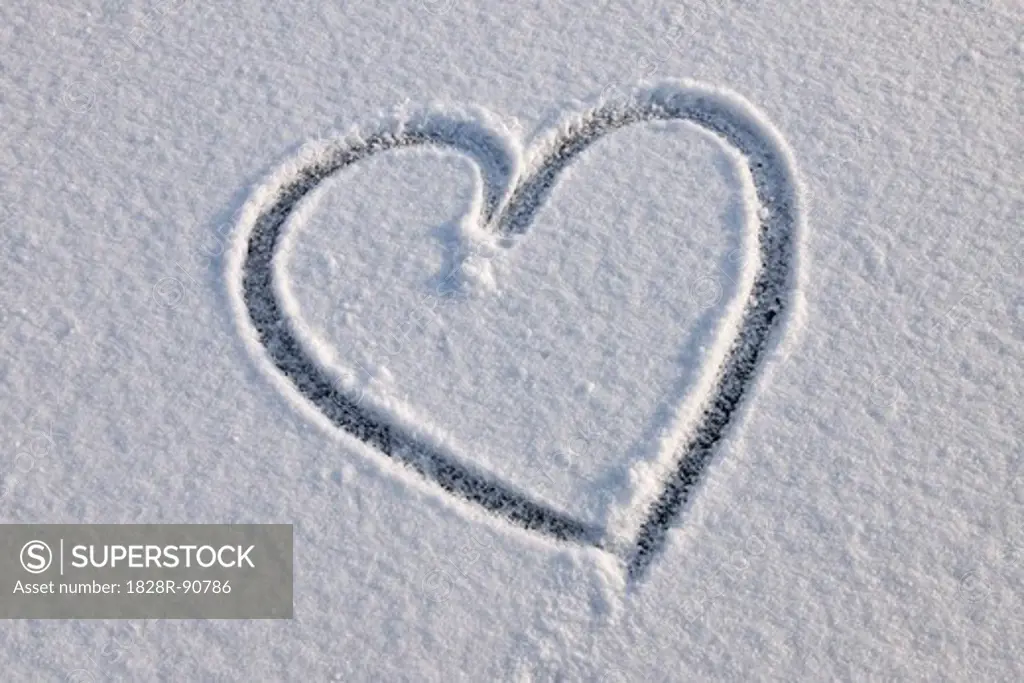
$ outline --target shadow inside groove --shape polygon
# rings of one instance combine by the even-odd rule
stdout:
[[[635,581],[642,577],[665,542],[667,532],[696,487],[757,369],[757,364],[786,306],[793,256],[793,234],[797,219],[793,183],[783,157],[757,124],[740,115],[730,103],[709,93],[685,91],[603,106],[582,115],[556,138],[534,173],[517,181],[505,206],[499,206],[505,189],[514,181],[511,162],[499,140],[476,125],[437,116],[397,131],[383,131],[355,142],[339,142],[297,172],[255,220],[249,236],[242,273],[243,298],[251,320],[272,362],[333,424],[412,469],[450,493],[498,515],[519,526],[559,540],[601,547],[605,530],[583,522],[530,498],[527,494],[420,441],[347,395],[311,360],[298,341],[275,295],[272,263],[285,222],[299,201],[325,179],[341,169],[379,153],[422,144],[455,149],[473,158],[484,170],[484,221],[502,234],[525,233],[556,181],[559,173],[595,141],[614,131],[636,123],[671,120],[693,121],[745,155],[760,204],[758,239],[759,262],[739,332],[727,353],[691,438],[674,455],[676,465],[656,500],[651,504],[626,561],[628,576]]]

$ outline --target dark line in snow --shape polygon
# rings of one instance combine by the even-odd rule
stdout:
[[[742,153],[751,173],[759,204],[758,265],[737,337],[732,342],[693,433],[675,455],[676,465],[649,510],[625,562],[630,579],[640,579],[666,541],[667,532],[695,489],[755,374],[761,357],[787,306],[792,281],[794,236],[798,220],[794,182],[785,155],[762,123],[727,97],[696,89],[655,90],[619,103],[602,105],[579,117],[549,144],[549,150],[531,174],[519,179],[504,207],[500,201],[512,179],[512,165],[499,140],[475,124],[451,120],[439,115],[356,140],[339,141],[302,167],[296,168],[294,178],[280,187],[274,199],[256,217],[248,237],[242,270],[242,295],[252,323],[273,364],[335,425],[420,474],[453,495],[503,517],[522,528],[564,541],[602,547],[604,531],[532,499],[525,493],[430,446],[379,416],[339,388],[303,350],[278,302],[273,281],[273,261],[286,220],[299,202],[325,179],[344,168],[381,152],[423,145],[457,149],[477,161],[483,171],[485,190],[484,221],[503,235],[525,233],[562,171],[597,139],[631,124],[682,119],[699,125]]]

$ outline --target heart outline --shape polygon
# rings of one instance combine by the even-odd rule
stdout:
[[[524,233],[557,181],[558,175],[584,150],[607,134],[635,124],[674,120],[687,121],[709,132],[741,155],[752,177],[758,203],[757,264],[738,330],[716,372],[712,390],[700,400],[700,416],[691,434],[673,453],[673,465],[623,561],[630,580],[640,579],[666,540],[667,532],[691,496],[762,364],[763,355],[798,296],[797,252],[802,231],[801,192],[790,151],[781,136],[748,101],[731,92],[693,81],[675,81],[640,89],[615,102],[598,104],[559,128],[544,143],[549,149],[534,167],[522,174],[501,133],[473,120],[435,114],[391,122],[368,134],[340,136],[322,144],[311,159],[299,160],[255,191],[243,210],[227,265],[227,277],[240,332],[254,356],[282,389],[295,391],[333,425],[456,496],[524,529],[560,540],[606,549],[603,530],[533,500],[528,494],[409,435],[383,417],[363,408],[309,356],[281,305],[272,267],[285,224],[300,201],[330,176],[376,154],[423,145],[454,149],[473,159],[482,173],[482,198],[473,209],[491,231],[506,237]]]

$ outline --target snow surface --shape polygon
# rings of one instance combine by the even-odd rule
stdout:
[[[7,680],[1017,680],[1024,676],[1024,446],[1024,234],[1024,7],[1016,0],[917,3],[703,2],[508,3],[428,0],[388,3],[83,2],[54,6],[15,0],[0,5],[0,279],[0,423],[7,445],[0,466],[0,522],[284,522],[296,525],[294,621],[16,621],[0,631],[0,661]],[[565,118],[648,82],[688,77],[742,95],[785,140],[802,187],[798,300],[698,486],[642,579],[629,581],[615,553],[539,537],[462,501],[331,426],[262,364],[236,305],[237,238],[259,187],[326,139],[429,108],[478,116],[508,152],[513,176]],[[634,126],[601,139],[567,166],[527,230],[508,246],[469,222],[488,172],[461,154],[414,147],[359,162],[322,183],[290,218],[277,268],[281,293],[310,353],[374,408],[551,506],[626,537],[635,520],[621,517],[687,403],[704,396],[700,376],[740,300],[751,257],[751,190],[738,154],[687,123]],[[445,307],[419,316],[453,262],[464,266]]]

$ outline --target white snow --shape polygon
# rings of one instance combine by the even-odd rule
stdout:
[[[1024,263],[1023,8],[1017,0],[920,4],[704,1],[517,4],[460,0],[332,3],[139,1],[46,4],[15,0],[0,5],[0,427],[7,443],[0,465],[0,522],[279,522],[295,524],[295,618],[290,621],[11,621],[0,632],[0,664],[6,680],[1019,680],[1024,672],[1024,460]],[[643,578],[630,582],[614,552],[554,541],[497,519],[336,429],[271,366],[239,307],[240,232],[279,183],[342,137],[352,141],[381,125],[427,126],[437,111],[478,122],[507,164],[484,168],[461,153],[418,147],[375,156],[341,171],[300,202],[275,263],[280,296],[308,354],[390,422],[554,508],[606,529],[611,551],[627,543],[701,401],[752,276],[758,207],[743,156],[689,123],[642,124],[603,138],[570,163],[524,234],[501,240],[480,225],[486,181],[507,193],[567,118],[646,83],[681,77],[739,94],[782,136],[802,188],[795,302],[697,489]]]

